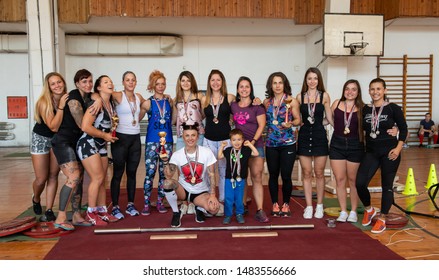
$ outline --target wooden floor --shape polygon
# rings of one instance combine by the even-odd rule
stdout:
[[[14,218],[30,206],[32,191],[32,183],[34,175],[30,158],[27,154],[28,148],[0,148],[0,221],[3,222]],[[417,215],[411,215],[411,219],[420,228],[407,231],[387,230],[383,233],[378,235],[367,233],[398,254],[407,259],[420,259],[439,260],[439,219]],[[408,168],[413,168],[415,180],[419,196],[408,197],[401,194],[395,194],[395,202],[405,209],[406,205],[416,205],[411,211],[432,215],[439,216],[439,212],[434,208],[427,195],[425,186],[431,164],[435,164],[439,169],[439,149],[432,149],[412,147],[403,150],[402,161],[398,172],[399,183],[405,184]],[[0,259],[7,260],[41,260],[57,242],[55,241],[40,241],[34,242],[24,241],[22,242],[0,242]],[[141,161],[138,172],[138,182],[143,182],[145,172],[143,163]],[[380,193],[372,193],[373,205],[379,207]],[[396,207],[392,207],[391,212],[402,213]],[[296,163],[293,177],[298,176]],[[60,182],[64,182],[64,177],[60,173]],[[264,178],[264,184],[268,183],[265,173]],[[44,193],[42,199],[42,205],[45,205]],[[329,197],[335,197],[329,193],[324,193]],[[269,211],[269,206],[265,205],[265,211]],[[439,198],[436,198],[436,203],[439,204]],[[293,213],[300,216],[303,213]],[[110,171],[108,177],[112,176]]]

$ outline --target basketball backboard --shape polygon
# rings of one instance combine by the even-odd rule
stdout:
[[[340,14],[324,14],[323,39],[323,56],[350,56],[354,55],[375,56],[383,56],[384,46],[384,15],[362,15]]]

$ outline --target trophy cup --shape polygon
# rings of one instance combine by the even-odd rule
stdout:
[[[161,160],[166,162],[168,159],[169,158],[165,148],[166,141],[166,137],[167,133],[163,131],[162,131],[158,133],[158,134],[160,138],[160,144],[161,148],[160,151],[159,156]]]
[[[287,124],[288,122],[288,113],[291,106],[290,104],[293,100],[291,96],[288,96],[288,97],[284,99],[284,100],[286,107],[286,111],[285,122],[283,123]]]
[[[113,115],[115,116],[112,116],[112,125],[111,129],[112,137],[116,137],[116,129],[118,125],[119,119],[117,115]]]

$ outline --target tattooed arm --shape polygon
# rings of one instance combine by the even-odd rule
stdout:
[[[68,103],[68,104],[71,114],[73,117],[78,127],[81,128],[83,115],[84,115],[83,109],[79,101],[75,100],[70,100]]]

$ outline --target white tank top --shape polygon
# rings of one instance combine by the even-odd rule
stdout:
[[[124,90],[122,93],[122,98],[121,103],[116,106],[116,111],[119,118],[119,123],[116,130],[119,133],[127,134],[132,135],[140,134],[139,114],[140,112],[140,101],[137,95],[138,94],[134,94],[136,102],[132,102],[128,103],[128,100]],[[134,110],[134,116],[132,115]]]

